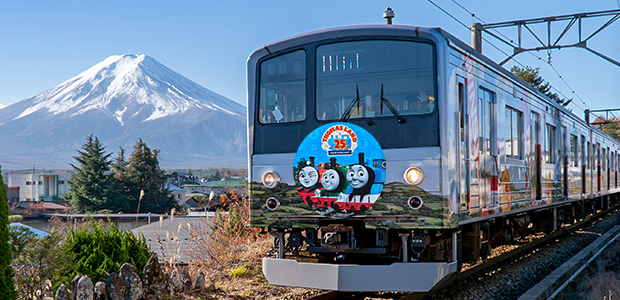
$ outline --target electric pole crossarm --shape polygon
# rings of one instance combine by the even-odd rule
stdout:
[[[514,58],[517,54],[530,51],[535,51],[546,50],[550,61],[552,49],[557,49],[574,47],[583,48],[615,65],[620,67],[620,62],[611,58],[588,47],[587,42],[603,30],[615,22],[620,18],[620,9],[612,10],[546,17],[495,23],[484,24],[476,23],[478,27],[472,27],[472,41],[482,41],[482,31],[513,48],[513,54],[509,56],[499,64],[502,65]],[[586,38],[582,40],[583,32],[582,24],[584,19],[598,17],[606,17],[608,16],[612,17],[592,33]],[[505,28],[508,27],[517,27],[518,44],[516,46],[513,40],[501,33],[493,33],[490,29]],[[522,29],[524,26],[531,36],[541,45],[537,47],[524,47],[522,44]],[[578,41],[573,43],[561,42],[567,35],[577,22]],[[552,24],[557,22],[568,22],[561,31],[557,38],[552,38]],[[532,25],[546,23],[546,37],[541,34],[537,34],[533,29]],[[483,45],[480,44],[476,50],[481,51]]]
[[[620,18],[620,9],[619,12],[597,30],[593,33],[587,38],[583,41],[587,41],[595,35],[597,34],[605,28],[607,27]]]
[[[606,16],[612,15],[616,15],[620,14],[620,8],[615,10],[611,10],[595,12],[582,13],[549,17],[536,18],[530,19],[511,21],[494,23],[482,24],[485,29],[489,28],[494,28],[509,27],[514,26],[525,23],[530,24],[542,23],[550,21],[562,21],[569,20],[575,18],[588,18]]]
[[[554,43],[553,46],[556,46],[562,38],[574,24],[575,24],[578,19],[579,18],[573,18],[567,25],[557,39]]]
[[[598,56],[619,67],[620,67],[620,62],[617,61],[598,52],[586,46],[581,47],[580,45],[580,47],[585,49]]]
[[[524,23],[523,26],[531,33],[534,38],[540,42],[540,44],[544,47],[546,46],[544,42],[535,34],[529,26],[527,26],[527,23]]]

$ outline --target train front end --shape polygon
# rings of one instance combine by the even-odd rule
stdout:
[[[455,162],[450,160],[450,146],[442,146],[444,122],[450,122],[446,95],[442,91],[442,58],[446,52],[446,41],[432,29],[398,26],[357,26],[315,32],[275,42],[255,51],[248,60],[248,118],[250,225],[262,228],[274,237],[273,254],[263,260],[263,272],[271,284],[344,291],[427,291],[457,269],[457,236],[456,195],[450,195],[459,182],[450,179]]]

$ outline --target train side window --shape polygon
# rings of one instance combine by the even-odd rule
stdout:
[[[532,152],[535,152],[535,146],[539,144],[540,144],[540,131],[541,127],[540,126],[540,115],[534,112],[531,112],[531,126],[532,148]]]
[[[496,129],[494,125],[496,118],[496,114],[494,110],[495,98],[495,93],[480,86],[479,91],[479,105],[478,109],[479,121],[479,139],[480,151],[486,155],[490,155],[493,153],[497,153],[496,142],[494,138],[496,134]]]
[[[260,86],[258,112],[258,120],[263,124],[295,122],[303,121],[306,117],[306,55],[304,50],[299,50],[294,52],[288,53],[263,61],[260,65]]]
[[[601,150],[600,143],[596,143],[594,150],[595,151],[593,159],[594,161],[593,165],[596,170],[597,168],[600,172],[601,164]]]
[[[570,146],[570,151],[569,155],[570,155],[569,160],[575,168],[576,167],[578,166],[578,153],[577,142],[577,138],[576,136],[571,134],[569,144],[570,142],[569,148]]]
[[[556,138],[556,130],[555,126],[546,123],[545,138],[543,148],[544,157],[546,163],[555,163],[556,159],[555,160]]]
[[[607,166],[606,159],[606,150],[604,147],[602,150],[602,158],[601,160],[602,170],[605,171]]]
[[[608,169],[612,168],[611,167],[611,154],[612,154],[609,147],[607,147],[607,153],[606,151],[607,155],[605,157],[607,168]]]
[[[505,115],[505,128],[506,150],[506,156],[510,158],[520,159],[522,156],[522,146],[521,146],[523,126],[522,117],[522,113],[513,108],[506,106]]]
[[[581,164],[584,166],[586,166],[586,152],[585,145],[586,141],[585,140],[585,136],[583,135],[581,135]]]
[[[589,168],[592,164],[592,154],[591,143],[589,142],[587,142],[587,154],[586,167]]]
[[[461,135],[460,133],[461,139],[461,141],[465,141],[465,136],[464,132],[465,124],[465,86],[463,82],[458,82],[458,89],[459,111],[459,119],[460,127]]]

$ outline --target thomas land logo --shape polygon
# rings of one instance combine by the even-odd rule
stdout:
[[[326,151],[329,156],[344,156],[342,155],[350,156],[357,147],[358,138],[356,134],[352,129],[345,125],[338,124],[328,128],[324,133],[321,140],[322,144],[322,149]]]

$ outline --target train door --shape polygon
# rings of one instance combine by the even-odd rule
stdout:
[[[535,112],[531,112],[531,127],[530,125],[531,133],[531,152],[530,169],[532,170],[530,174],[531,186],[532,193],[531,195],[533,199],[540,200],[542,196],[542,181],[541,177],[542,167],[541,163],[542,159],[542,149],[540,136],[541,126],[540,119],[540,115]]]
[[[480,128],[479,132],[480,148],[479,152],[480,166],[480,202],[481,208],[487,208],[497,206],[498,177],[499,169],[497,158],[497,142],[495,93],[480,87],[479,92],[479,104]]]
[[[469,119],[467,99],[467,85],[465,79],[459,75],[457,85],[457,92],[459,108],[458,115],[458,120],[459,158],[460,164],[458,173],[460,185],[459,188],[459,211],[469,211],[470,189],[470,160],[469,137]]]

